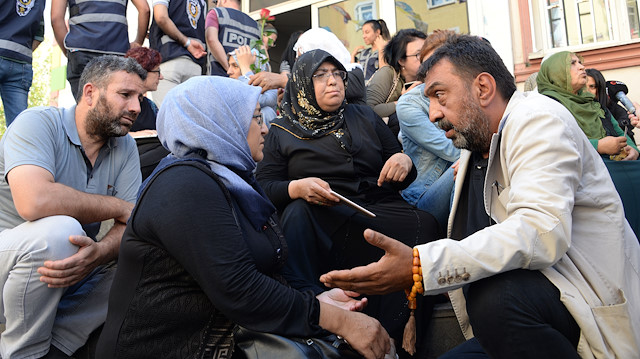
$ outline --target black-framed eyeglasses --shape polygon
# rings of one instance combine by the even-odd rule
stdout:
[[[161,74],[161,70],[159,69],[157,70],[150,70],[147,72],[157,73],[159,75]]]
[[[323,72],[316,74],[312,75],[313,79],[318,81],[322,80],[327,81],[332,75],[335,80],[341,79],[342,81],[346,80],[347,76],[347,71],[337,70],[336,71],[330,72]]]
[[[261,128],[264,123],[263,115],[264,114],[260,113],[256,115],[251,116],[253,117],[251,118],[256,121],[256,122]]]
[[[420,61],[419,55],[420,57],[420,52],[417,53],[412,55],[406,55],[405,58],[416,57],[416,60]]]

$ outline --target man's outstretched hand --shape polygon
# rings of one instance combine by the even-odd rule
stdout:
[[[373,295],[392,293],[411,287],[413,283],[412,274],[412,248],[396,240],[367,228],[364,233],[365,239],[371,244],[384,250],[385,254],[380,260],[366,266],[356,267],[349,270],[335,270],[321,276],[319,280],[328,287],[353,291],[364,294]]]

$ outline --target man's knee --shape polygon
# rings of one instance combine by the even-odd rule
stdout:
[[[20,237],[19,240],[29,247],[28,252],[40,251],[47,260],[58,260],[66,258],[76,253],[79,248],[68,240],[71,235],[86,235],[81,225],[75,218],[61,215],[57,215],[39,219],[39,220],[24,223],[13,229],[12,236]]]
[[[508,272],[492,276],[470,284],[465,294],[468,314],[475,334],[481,336],[487,331],[493,332],[502,328],[506,329],[510,316],[509,312],[513,306],[517,306],[520,301],[518,297],[517,283],[513,283],[515,273]]]
[[[466,292],[467,308],[471,324],[476,334],[482,336],[483,332],[491,331],[493,336],[498,331],[504,331],[505,335],[514,327],[526,322],[534,321],[539,317],[537,308],[540,304],[538,289],[542,290],[539,283],[547,279],[538,271],[519,269],[503,273],[472,283]]]

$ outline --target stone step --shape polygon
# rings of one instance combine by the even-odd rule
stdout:
[[[465,339],[460,328],[454,312],[450,302],[436,304],[433,313],[427,337],[427,345],[429,349],[426,359],[434,359],[461,343],[465,341]]]

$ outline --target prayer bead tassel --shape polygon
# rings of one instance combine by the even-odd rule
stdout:
[[[411,355],[415,354],[416,350],[415,348],[416,340],[416,324],[414,312],[417,306],[417,295],[424,293],[424,288],[422,282],[423,279],[422,274],[422,270],[420,262],[419,252],[417,248],[413,248],[412,270],[413,280],[414,283],[411,289],[404,290],[408,301],[408,306],[411,310],[410,317],[404,329],[402,348]]]

